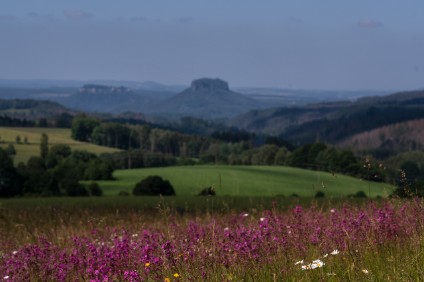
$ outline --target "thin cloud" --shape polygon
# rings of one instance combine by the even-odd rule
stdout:
[[[26,15],[29,17],[33,19],[51,20],[55,19],[54,18],[52,15],[44,14],[40,14],[36,12],[30,12]]]
[[[40,16],[38,13],[34,12],[30,12],[26,15],[28,15],[28,17],[35,18],[41,17]]]
[[[139,16],[131,18],[131,21],[138,22],[143,22],[147,20],[145,17],[141,16]]]
[[[93,15],[84,11],[80,10],[65,10],[63,13],[66,18],[70,20],[82,20],[86,19],[94,17],[93,16]]]
[[[370,29],[383,27],[385,25],[381,22],[376,20],[370,19],[362,19],[364,20],[360,20],[357,25],[361,28],[370,28]]]
[[[194,18],[190,17],[183,17],[176,19],[177,22],[182,23],[188,23],[194,21]]]
[[[16,18],[15,16],[9,15],[0,15],[0,20],[11,21],[15,20]]]

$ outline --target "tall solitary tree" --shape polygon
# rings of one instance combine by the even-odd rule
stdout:
[[[21,184],[20,177],[17,172],[13,165],[13,161],[6,151],[0,147],[0,197],[11,197],[17,195],[21,193]]]
[[[40,154],[41,158],[45,160],[47,158],[48,154],[48,135],[44,133],[43,132],[41,136],[40,149]]]

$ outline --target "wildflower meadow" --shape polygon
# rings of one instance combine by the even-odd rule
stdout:
[[[307,207],[295,204],[285,209],[247,209],[243,211],[210,212],[186,214],[182,215],[171,208],[163,206],[154,211],[77,208],[66,210],[52,207],[31,209],[19,208],[1,208],[0,228],[0,280],[9,281],[218,281],[424,281],[424,212],[424,201],[419,199],[411,200],[399,200],[391,199],[376,201],[368,200],[361,203],[313,204]]]

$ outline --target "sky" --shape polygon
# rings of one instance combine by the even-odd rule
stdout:
[[[165,84],[188,85],[192,80],[203,77],[221,78],[229,82],[230,86],[263,87],[276,87],[296,89],[361,90],[408,90],[424,88],[424,0],[184,0],[0,0],[0,79],[102,80],[153,81]]]

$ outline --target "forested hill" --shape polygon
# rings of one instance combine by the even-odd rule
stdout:
[[[50,101],[43,100],[23,99],[0,99],[0,110],[3,111],[7,110],[9,111],[18,110],[38,110],[49,111],[53,112],[54,111],[63,111],[67,109],[65,107],[57,103]]]
[[[230,124],[252,132],[272,134],[280,136],[297,143],[306,143],[318,140],[331,143],[337,143],[343,140],[359,133],[376,129],[385,126],[417,119],[424,118],[424,91],[412,91],[410,92],[404,92],[382,97],[374,97],[362,98],[355,102],[348,102],[326,103],[294,108],[276,108],[272,109],[251,111],[232,120]]]
[[[10,100],[0,99],[0,126],[34,126],[38,125],[43,127],[47,126],[70,127],[72,120],[72,116],[76,113],[57,103],[50,101],[27,99],[16,99]]]

